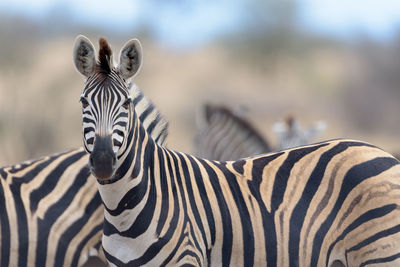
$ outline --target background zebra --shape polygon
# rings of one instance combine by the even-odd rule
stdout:
[[[278,137],[278,145],[274,147],[267,142],[243,115],[238,114],[227,107],[209,104],[205,104],[202,109],[198,114],[196,122],[197,130],[194,140],[194,155],[204,158],[221,161],[234,160],[242,158],[261,154],[273,151],[277,151],[302,145],[310,144],[312,140],[326,128],[326,124],[322,121],[317,122],[313,127],[303,129],[300,125],[297,119],[292,116],[288,116],[284,122],[279,122],[274,124],[273,129]]]
[[[141,48],[139,42],[134,39],[125,44],[120,53],[120,64],[115,72],[111,72],[111,51],[104,39],[101,43],[103,56],[98,68],[92,69],[75,63],[81,73],[101,72],[100,80],[109,82],[107,89],[99,86],[84,90],[82,95],[88,103],[82,116],[93,120],[94,132],[104,128],[109,129],[106,134],[93,142],[93,150],[109,154],[113,149],[111,140],[118,116],[127,111],[128,123],[120,134],[125,143],[115,154],[119,156],[115,165],[110,163],[114,159],[112,155],[106,159],[92,152],[90,156],[94,163],[92,172],[96,174],[100,194],[105,205],[105,218],[103,232],[103,246],[107,259],[112,265],[195,266],[233,265],[242,266],[305,266],[363,266],[375,264],[383,264],[394,266],[400,264],[399,242],[400,238],[399,206],[400,202],[400,166],[398,161],[389,154],[369,144],[350,140],[331,141],[231,162],[219,162],[206,160],[160,147],[146,134],[131,105],[123,106],[129,96],[129,91],[113,79],[124,79],[135,75],[141,63]],[[77,40],[76,46],[92,45],[82,38]],[[108,162],[107,169],[96,167],[99,160]],[[89,55],[78,60],[82,63],[92,60]]]
[[[278,122],[273,125],[273,131],[277,134],[278,138],[278,145],[277,150],[282,150],[294,147],[308,144],[319,135],[326,129],[326,124],[324,121],[320,121],[316,122],[314,126],[307,128],[302,128],[299,121],[295,117],[290,115],[285,118],[284,122]]]
[[[270,145],[245,118],[238,116],[227,107],[208,104],[206,104],[198,115],[197,122],[197,132],[194,139],[194,154],[199,157],[221,161],[234,160],[250,156],[266,153],[271,151]]]
[[[97,257],[102,256],[101,245],[101,239],[104,215],[102,202],[97,190],[95,178],[90,175],[90,171],[87,165],[88,156],[83,147],[10,166],[0,168],[0,230],[0,243],[1,247],[0,266],[81,266],[92,256]],[[137,86],[129,83],[133,104],[137,113],[147,132],[160,145],[165,145],[166,138],[168,133],[168,124],[151,102],[147,100]],[[102,263],[98,261],[93,261],[92,266],[98,266]]]

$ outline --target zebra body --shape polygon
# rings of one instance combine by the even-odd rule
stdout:
[[[221,161],[234,160],[242,158],[266,153],[271,151],[270,146],[248,121],[238,116],[226,107],[220,106],[205,105],[204,110],[200,116],[198,124],[198,131],[194,140],[194,154],[199,157]]]
[[[102,202],[96,186],[96,179],[91,175],[88,165],[89,156],[82,147],[75,149],[10,166],[0,168],[0,266],[82,266],[92,256],[101,258],[105,261],[101,248],[101,242],[104,212]],[[151,102],[147,99],[136,85],[128,85],[132,95],[132,102],[148,134],[154,138],[158,144],[165,145],[168,123],[159,113]]]
[[[108,261],[113,266],[294,266],[364,266],[374,264],[395,266],[400,260],[400,223],[399,219],[400,189],[400,166],[397,160],[385,152],[369,144],[350,140],[336,140],[235,161],[222,162],[206,160],[158,146],[147,134],[131,106],[124,108],[124,103],[130,96],[123,87],[113,84],[117,89],[107,88],[114,98],[104,98],[104,89],[96,86],[84,89],[83,94],[90,106],[84,112],[84,119],[89,113],[97,115],[125,113],[128,108],[128,122],[124,131],[119,133],[124,142],[115,153],[118,157],[115,166],[111,155],[105,159],[101,155],[112,153],[113,147],[106,138],[113,140],[112,134],[117,124],[118,119],[98,120],[95,115],[90,115],[94,132],[105,127],[110,129],[108,135],[96,137],[93,143],[93,152],[89,151],[91,168],[97,179],[99,191],[105,207],[102,245]],[[124,46],[120,55],[119,75],[123,77],[135,75],[141,62],[140,45],[137,40],[131,40]],[[111,51],[103,39],[103,59],[111,58]],[[106,67],[100,70],[104,75],[116,73]],[[106,167],[99,167],[98,162],[106,162]],[[81,67],[81,73],[93,72]],[[99,65],[108,65],[106,60]]]
[[[99,185],[100,193],[106,206],[103,245],[108,260],[115,265],[181,266],[186,263],[195,266],[266,266],[323,266],[329,266],[337,259],[347,266],[361,266],[369,261],[386,262],[391,258],[400,260],[400,223],[399,219],[400,173],[398,161],[379,149],[361,142],[341,140],[323,143],[233,162],[213,162],[157,147],[150,139],[138,139],[142,147],[137,156],[148,160],[139,167],[133,165],[126,176],[111,184]],[[136,177],[133,168],[140,168]],[[139,197],[136,192],[143,192]]]
[[[5,167],[0,169],[1,185],[0,199],[1,245],[1,266],[75,266],[82,265],[91,256],[99,256],[98,252],[101,242],[103,215],[103,208],[99,194],[93,188],[95,184],[94,178],[90,176],[90,172],[87,163],[88,158],[84,150],[80,148],[12,166]]]

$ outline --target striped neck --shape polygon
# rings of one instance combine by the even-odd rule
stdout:
[[[139,195],[145,191],[148,186],[149,174],[149,170],[153,168],[154,162],[154,150],[158,146],[146,131],[141,122],[137,117],[136,113],[131,110],[131,118],[129,135],[127,139],[126,150],[121,156],[118,161],[118,166],[114,175],[110,180],[104,181],[98,181],[98,186],[101,197],[105,206],[106,213],[115,216],[121,214],[124,210],[129,209],[135,206]],[[109,220],[114,220],[110,216]]]

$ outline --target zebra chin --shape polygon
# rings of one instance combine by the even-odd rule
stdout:
[[[117,165],[117,161],[116,156],[113,150],[111,139],[111,136],[102,137],[100,136],[96,136],[93,150],[90,155],[89,160],[89,165],[91,173],[99,180],[103,180],[102,181],[110,179],[114,175]]]

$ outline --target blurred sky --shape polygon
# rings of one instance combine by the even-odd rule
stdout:
[[[127,30],[131,31],[142,26],[151,27],[155,33],[155,37],[168,44],[184,46],[207,42],[222,33],[229,32],[240,26],[247,0],[171,0],[167,1],[159,0],[70,0],[0,0],[0,12],[15,15],[26,15],[40,20],[54,13],[66,13],[60,18],[69,18],[78,23],[85,23],[110,29]],[[357,32],[378,39],[390,38],[400,27],[400,0],[297,0],[299,8],[299,19],[306,29],[345,38]],[[271,0],[284,2],[289,0]]]

